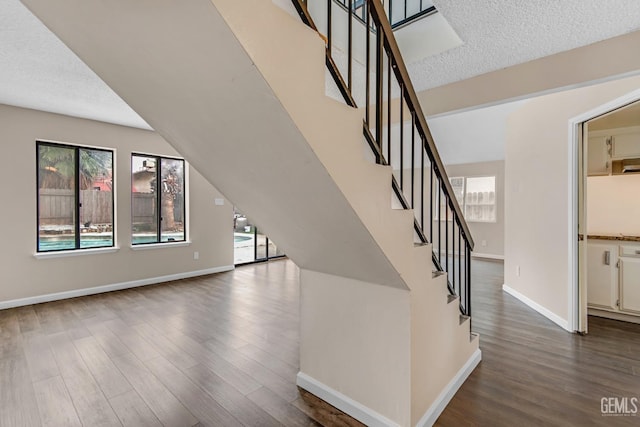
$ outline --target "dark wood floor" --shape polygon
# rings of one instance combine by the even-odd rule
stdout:
[[[313,396],[298,389],[295,384],[298,367],[298,268],[288,260],[243,267],[232,272],[160,285],[0,311],[0,427],[68,426],[276,426],[361,425]]]
[[[298,270],[290,260],[241,267],[232,272],[160,285],[9,310],[0,311],[0,427],[71,426],[205,426],[211,425],[232,426],[351,426],[360,424],[294,386],[298,363]],[[437,422],[443,426],[527,426],[640,425],[640,418],[613,418],[600,416],[600,399],[605,396],[640,396],[640,326],[594,319],[590,320],[591,335],[584,337],[568,334],[501,291],[502,264],[474,261],[474,329],[481,333],[482,362]]]
[[[601,412],[601,398],[606,397],[640,397],[640,325],[593,317],[589,317],[589,334],[585,336],[568,333],[501,290],[503,279],[503,263],[474,262],[473,312],[473,329],[480,333],[480,344],[483,354],[483,360],[455,396],[437,422],[438,426],[607,426],[640,426],[640,412],[634,417],[619,417],[603,416]]]

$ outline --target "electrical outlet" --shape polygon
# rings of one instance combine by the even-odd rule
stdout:
[[[195,251],[193,255],[193,259],[195,260],[199,260],[199,252]]]
[[[521,270],[519,265],[517,266],[516,267],[516,276],[519,277],[520,277]]]
[[[481,246],[485,247],[487,246],[487,242],[486,240],[482,240],[481,242]]]

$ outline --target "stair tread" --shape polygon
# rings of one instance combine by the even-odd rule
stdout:
[[[441,271],[433,271],[432,274],[432,278],[440,277],[441,276],[445,274],[445,272]]]

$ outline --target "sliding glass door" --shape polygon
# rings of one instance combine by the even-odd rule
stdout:
[[[243,214],[234,208],[234,262],[236,265],[241,264],[264,261],[285,256],[284,252],[275,245],[275,243],[264,234]]]

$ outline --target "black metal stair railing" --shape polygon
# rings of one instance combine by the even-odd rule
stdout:
[[[423,17],[436,12],[435,6],[428,0],[381,0],[384,6],[388,16],[391,27],[395,30],[402,27]],[[349,2],[352,2],[352,11],[355,17],[364,22],[366,10],[365,5],[367,0],[334,0],[339,5],[346,9],[349,9]]]
[[[393,171],[392,188],[401,206],[414,211],[414,235],[417,244],[431,243],[433,248],[432,261],[435,268],[447,275],[450,294],[459,296],[461,314],[469,316],[471,312],[471,254],[474,242],[439,155],[383,6],[380,0],[349,1],[346,8],[333,6],[334,0],[291,0],[304,23],[323,35],[326,41],[326,65],[345,103],[355,108],[363,109],[364,117],[363,134],[375,157],[377,163],[391,166]]]

